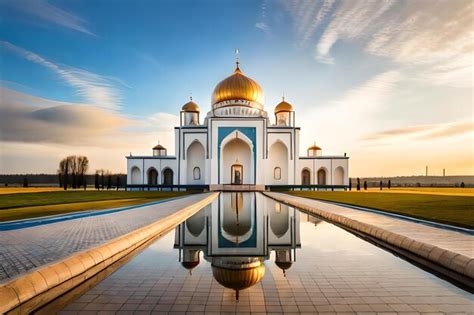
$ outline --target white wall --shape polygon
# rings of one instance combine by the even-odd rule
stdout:
[[[284,185],[288,184],[289,162],[289,151],[286,144],[281,141],[276,141],[270,146],[269,151],[266,170],[267,168],[266,184],[279,185]],[[274,172],[276,167],[280,167],[281,171],[281,179],[275,179]]]
[[[186,184],[194,185],[199,184],[205,184],[205,177],[206,173],[205,170],[205,150],[202,144],[197,140],[196,140],[188,147],[186,155],[186,178],[187,176]],[[196,180],[194,177],[194,168],[197,167],[200,169],[200,178]]]

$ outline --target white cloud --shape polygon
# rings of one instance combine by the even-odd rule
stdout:
[[[45,22],[55,24],[70,29],[90,35],[95,36],[93,32],[88,29],[87,25],[87,21],[71,13],[52,5],[46,1],[42,0],[6,0],[2,2],[3,6],[20,12],[32,18],[36,21],[38,19]]]
[[[358,145],[360,137],[372,128],[377,128],[379,125],[379,115],[384,112],[387,108],[388,101],[395,95],[397,84],[402,80],[402,75],[396,71],[388,71],[375,76],[358,86],[347,91],[337,99],[328,103],[323,107],[316,106],[309,112],[304,114],[305,117],[315,117],[312,119],[306,119],[302,121],[304,130],[301,143],[307,146],[315,141],[327,148],[329,152],[343,148],[345,150],[353,150]],[[314,134],[322,137],[316,139],[312,138]],[[325,140],[329,142],[320,143]]]
[[[146,117],[131,117],[112,111],[108,111],[91,105],[56,101],[37,97],[0,87],[0,173],[33,172],[55,172],[56,163],[68,152],[72,154],[83,154],[89,156],[95,168],[107,168],[117,171],[124,171],[125,160],[123,156],[128,155],[130,151],[136,154],[150,154],[152,148],[158,141],[170,150],[167,151],[172,155],[174,144],[174,127],[179,121],[178,116],[165,113],[156,113]]]
[[[265,22],[260,21],[255,24],[255,27],[261,30],[266,33],[268,33],[270,30],[268,26]]]
[[[56,64],[37,54],[17,46],[5,41],[0,41],[0,47],[1,47],[19,55],[32,62],[43,66],[51,70],[56,74],[67,84],[76,89],[76,93],[83,98],[87,102],[98,107],[115,110],[120,108],[121,98],[119,91],[114,85],[112,81],[117,81],[117,79],[112,79],[108,77],[99,75],[85,70],[64,65]]]

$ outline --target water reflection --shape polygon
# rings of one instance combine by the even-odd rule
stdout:
[[[275,264],[285,273],[296,259],[296,248],[301,248],[299,220],[300,213],[293,208],[279,203],[260,194],[250,193],[221,193],[216,201],[178,226],[175,231],[175,242],[174,247],[179,250],[179,259],[183,267],[191,272],[200,262],[200,251],[205,260],[211,263],[213,276],[222,286],[235,290],[237,300],[240,290],[249,288],[261,281],[265,273],[264,261],[269,259],[271,251],[275,251]]]

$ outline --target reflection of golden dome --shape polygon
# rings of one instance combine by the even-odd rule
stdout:
[[[198,260],[199,261],[183,262],[181,263],[184,268],[190,270],[194,268],[199,265],[200,261]]]
[[[276,261],[275,263],[280,269],[285,270],[289,269],[292,265],[292,262],[286,262]]]
[[[275,114],[282,112],[289,112],[293,111],[293,106],[289,103],[287,102],[283,99],[275,108],[274,113],[275,111]]]
[[[265,272],[265,267],[263,263],[259,263],[256,267],[241,269],[232,269],[220,267],[213,265],[212,266],[213,275],[217,282],[223,286],[227,288],[232,289],[237,291],[249,288],[261,281],[264,276]]]
[[[212,104],[214,105],[223,101],[238,100],[243,100],[258,103],[257,108],[263,106],[264,100],[264,94],[262,89],[258,83],[243,74],[237,64],[237,66],[233,74],[220,82],[215,88],[212,97]]]
[[[200,110],[199,106],[194,102],[192,100],[187,103],[183,105],[182,110],[182,111],[189,112],[199,112]]]

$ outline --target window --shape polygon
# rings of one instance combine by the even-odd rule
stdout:
[[[193,179],[196,180],[200,180],[201,176],[200,172],[200,168],[199,167],[195,167],[193,170]]]
[[[277,180],[281,180],[281,168],[279,167],[275,167],[274,170],[274,179]]]

